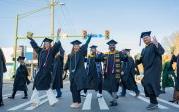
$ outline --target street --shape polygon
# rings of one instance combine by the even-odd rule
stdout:
[[[11,95],[12,89],[12,82],[4,84],[3,93],[3,97],[5,105],[5,106],[0,108],[0,112],[5,112],[9,111],[18,112],[24,112],[28,111],[37,112],[84,112],[134,112],[148,112],[145,108],[149,103],[148,99],[144,97],[143,90],[142,86],[139,83],[139,88],[141,92],[140,96],[137,98],[135,97],[133,92],[127,91],[127,96],[118,99],[118,106],[116,107],[110,107],[108,106],[111,99],[110,95],[105,91],[103,91],[103,98],[101,98],[97,99],[95,91],[88,91],[88,94],[86,98],[82,98],[82,104],[80,109],[72,109],[71,110],[70,105],[72,101],[71,94],[69,88],[69,81],[65,81],[67,82],[64,82],[64,89],[61,91],[63,92],[62,97],[57,100],[59,100],[57,104],[53,106],[49,106],[47,96],[42,92],[40,96],[41,100],[40,106],[36,108],[33,108],[30,103],[30,97],[32,93],[32,84],[28,86],[29,90],[28,92],[29,94],[29,99],[20,99],[22,98],[24,93],[20,91],[19,92],[18,91],[14,100],[6,98]],[[171,88],[167,89],[166,94],[164,94],[160,95],[159,102],[159,109],[156,111],[151,111],[154,112],[178,112],[179,110],[179,105],[170,103],[167,101],[170,100],[172,96],[173,90],[174,89]]]

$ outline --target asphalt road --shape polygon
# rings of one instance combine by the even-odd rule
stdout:
[[[49,106],[47,99],[47,96],[43,93],[45,92],[40,93],[41,100],[41,104],[39,107],[35,108],[32,107],[29,101],[32,93],[32,84],[28,86],[29,90],[28,93],[30,98],[25,100],[20,98],[24,97],[23,96],[23,92],[19,91],[16,96],[14,100],[6,98],[8,97],[6,96],[10,96],[12,92],[12,83],[5,83],[3,89],[3,93],[5,106],[4,107],[0,107],[0,112],[5,112],[9,111],[18,112],[24,112],[28,111],[33,112],[150,112],[145,109],[148,104],[149,104],[149,100],[144,96],[142,87],[139,83],[139,87],[141,91],[141,95],[137,98],[133,96],[134,94],[133,92],[129,91],[127,91],[127,96],[118,99],[118,103],[119,105],[115,107],[111,107],[110,108],[109,103],[111,99],[110,95],[105,91],[103,91],[103,98],[99,98],[97,99],[95,91],[88,91],[88,94],[86,98],[82,98],[82,102],[81,107],[80,109],[71,109],[70,106],[72,101],[71,94],[69,88],[69,83],[70,82],[66,81],[64,86],[62,97],[58,99],[58,103],[54,106]],[[168,88],[166,94],[164,94],[160,95],[159,100],[159,109],[154,111],[149,111],[152,112],[179,112],[179,104],[173,104],[168,102],[172,97],[173,92],[173,88]]]

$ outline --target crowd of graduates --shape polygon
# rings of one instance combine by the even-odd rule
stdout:
[[[134,60],[130,54],[130,49],[125,49],[118,51],[116,47],[117,41],[111,40],[106,43],[110,51],[103,53],[97,50],[98,46],[94,45],[90,46],[90,53],[87,52],[91,39],[93,39],[93,35],[88,35],[86,42],[82,46],[79,40],[72,41],[71,43],[73,46],[71,52],[67,57],[67,60],[64,64],[64,54],[65,52],[60,42],[58,34],[53,45],[51,44],[53,40],[46,38],[43,41],[41,46],[38,46],[33,37],[33,33],[29,32],[27,33],[27,37],[30,41],[32,47],[38,55],[38,68],[33,84],[33,92],[31,98],[32,105],[36,107],[40,104],[39,92],[41,91],[46,92],[49,101],[49,105],[54,105],[62,95],[61,88],[63,88],[63,84],[64,74],[69,73],[70,89],[72,96],[72,104],[69,106],[72,108],[80,108],[81,104],[81,96],[86,96],[88,90],[93,90],[98,91],[97,98],[103,97],[102,92],[104,90],[108,92],[111,96],[110,106],[117,106],[118,102],[117,101],[118,97],[125,97],[126,93],[126,89],[135,92],[137,98],[141,94],[136,83],[135,75],[140,75],[138,67],[139,64],[142,64],[144,69],[143,76],[141,83],[144,88],[145,96],[150,98],[150,104],[145,108],[148,110],[158,109],[158,103],[157,98],[161,93],[165,93],[165,87],[174,87],[174,93],[173,98],[171,102],[178,102],[179,100],[179,61],[179,56],[172,55],[171,60],[166,60],[162,71],[162,56],[165,51],[161,44],[157,40],[155,37],[151,38],[151,31],[147,32],[142,32],[140,37],[146,45],[143,49],[141,55],[135,56]],[[24,95],[23,99],[28,99],[27,89],[27,85],[31,82],[28,78],[29,74],[24,61],[25,57],[19,56],[17,60],[20,64],[14,76],[13,92],[11,97],[8,98],[14,99],[17,91],[24,91]],[[0,106],[4,105],[3,104],[2,95],[2,83],[3,73],[6,72],[5,59],[2,50],[0,52]],[[176,75],[172,65],[175,61],[177,64],[177,70]],[[57,96],[55,96],[52,90],[57,90]],[[121,94],[117,94],[121,86],[122,89]],[[162,87],[160,82],[162,81]]]

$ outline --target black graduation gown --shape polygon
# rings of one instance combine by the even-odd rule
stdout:
[[[28,77],[28,71],[25,65],[21,65],[17,68],[16,72],[13,86],[13,90],[16,91],[27,91],[27,83],[29,82]]]
[[[104,73],[103,76],[104,74],[103,85],[103,90],[105,90],[111,93],[112,92],[117,92],[119,88],[120,80],[121,79],[116,78],[116,73],[115,73],[116,71],[115,62],[114,60],[115,54],[101,54],[100,59],[99,57],[98,62],[99,60],[103,61],[107,60],[108,62],[107,61],[108,65],[107,63],[105,67],[104,65]],[[120,52],[118,52],[120,56],[119,58],[120,60],[121,56]],[[107,70],[106,72],[105,70],[106,68]]]
[[[58,89],[63,88],[63,69],[64,61],[63,63],[64,59],[64,51],[62,48],[60,51],[60,55],[58,56],[54,59],[53,70],[53,78],[54,76],[53,83],[53,89]]]
[[[132,57],[129,57],[127,60],[122,62],[121,67],[123,73],[121,73],[121,81],[123,85],[124,86],[129,90],[134,90],[132,89],[136,87],[135,77],[134,79],[135,71],[135,66],[134,61]]]
[[[164,53],[165,52],[162,46],[158,43],[158,47],[156,47],[156,45],[152,43],[150,44],[143,49],[141,54],[141,58],[138,62],[143,64],[144,70],[144,76],[142,80],[142,84],[144,88],[144,90],[146,97],[149,97],[149,94],[153,94],[157,97],[159,96],[160,92],[160,84],[162,68],[162,56]]]
[[[173,55],[171,60],[171,64],[173,64],[173,62],[176,62],[177,64],[177,76],[175,78],[175,90],[179,91],[179,55],[176,55],[178,56]]]
[[[94,57],[88,57],[90,58],[86,59],[87,65],[86,69],[87,71],[87,88],[90,89],[94,90],[98,90],[98,86],[100,82],[101,84],[102,80],[102,68],[101,63],[96,61],[96,56],[92,56]]]
[[[85,89],[86,89],[87,85],[86,78],[87,74],[84,63],[85,59],[85,57],[87,54],[87,52],[88,44],[85,44],[81,46],[79,51],[73,54],[69,54],[68,57],[67,61],[64,68],[65,72],[67,70],[69,70],[70,74],[69,78],[71,83],[72,82],[74,82],[70,84],[74,85],[72,84],[75,83],[77,87],[78,92],[79,91]]]
[[[56,54],[61,46],[61,45],[60,41],[56,42],[53,47],[48,50],[48,51],[44,49],[39,47],[33,39],[31,39],[31,45],[38,55],[38,70],[34,80],[33,90],[35,87],[38,90],[47,90],[51,88],[52,80],[52,76],[53,66],[54,58]]]

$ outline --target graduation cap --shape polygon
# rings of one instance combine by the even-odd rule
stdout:
[[[148,32],[142,32],[140,37],[140,41],[139,45],[141,46],[141,38],[144,38],[146,36],[150,36],[151,35],[151,31],[146,31]]]
[[[96,49],[98,47],[95,45],[93,45],[89,48],[94,49],[92,48]]]
[[[116,45],[118,43],[116,41],[112,39],[113,40],[111,40],[105,44],[112,45]]]
[[[74,40],[76,41],[72,41],[71,44],[74,45],[80,45],[82,43],[78,40]]]
[[[20,56],[16,59],[18,60],[16,61],[23,60],[26,58],[24,56]]]
[[[46,38],[42,41],[44,42],[48,42],[50,43],[54,40],[48,38]]]

